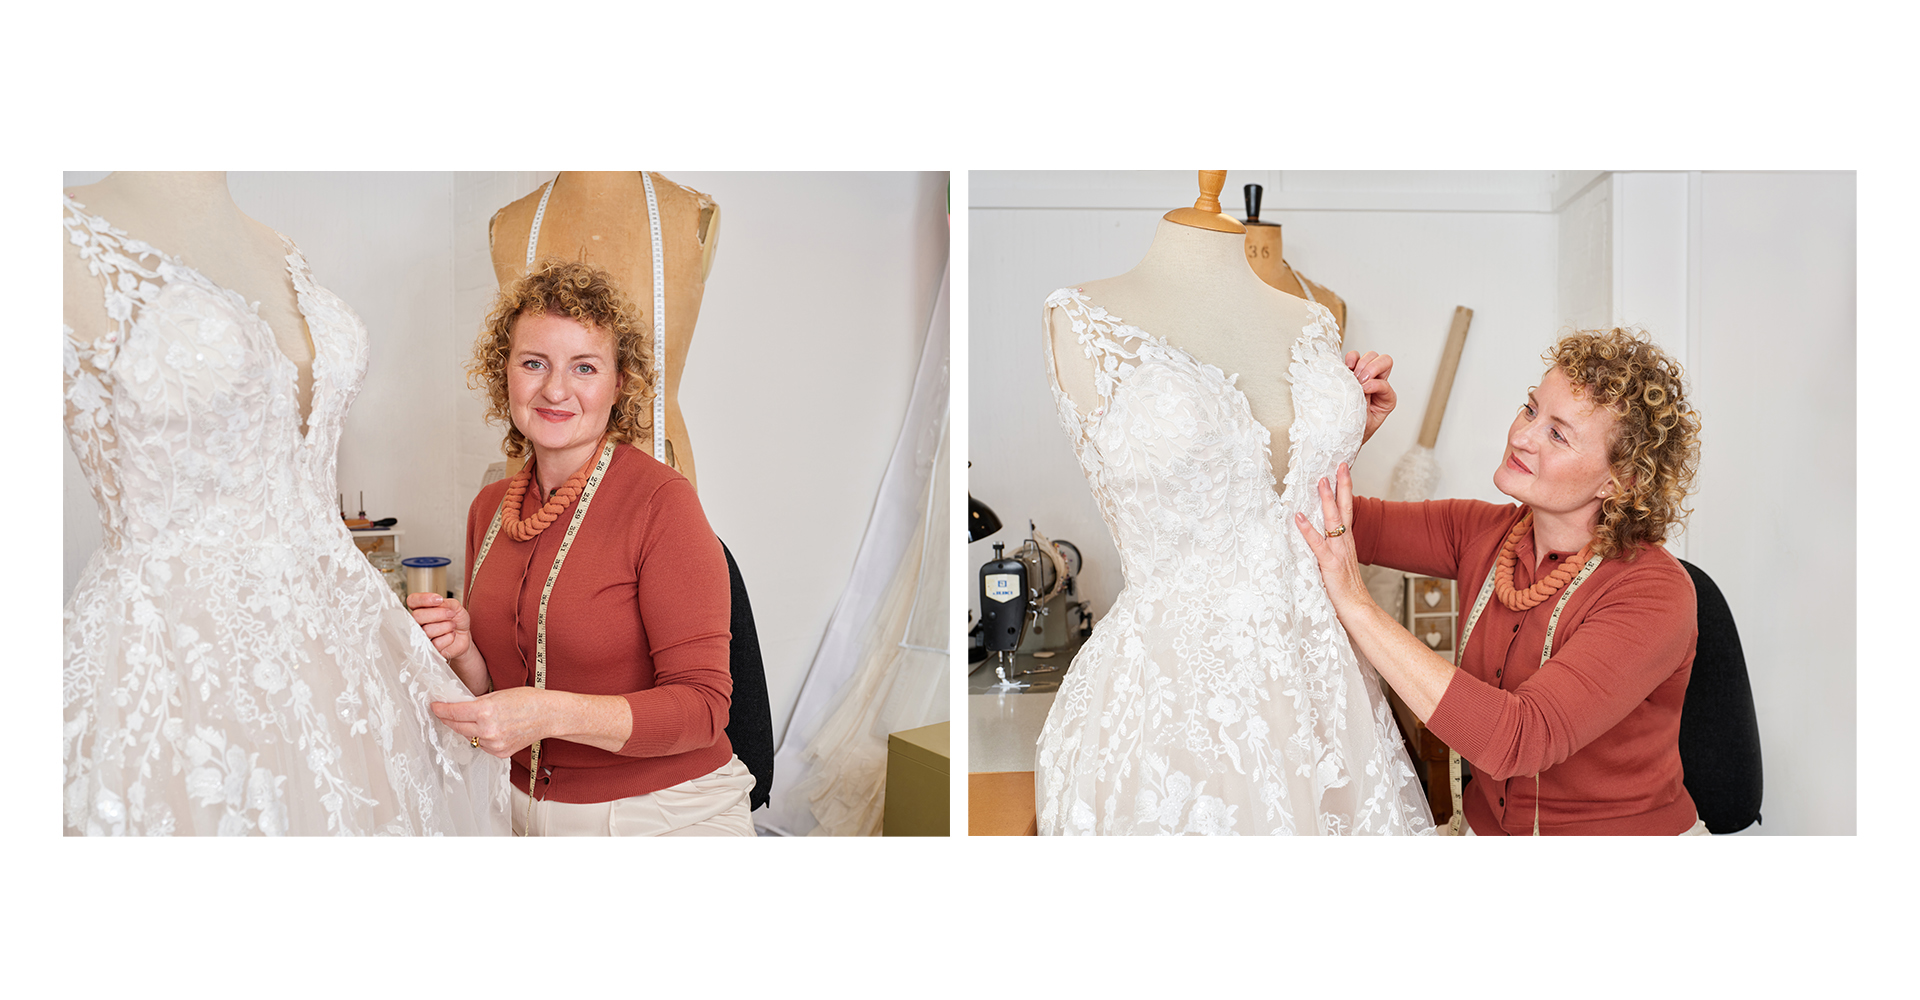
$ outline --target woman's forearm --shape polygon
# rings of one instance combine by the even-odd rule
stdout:
[[[551,736],[616,753],[625,747],[632,734],[632,712],[627,698],[616,695],[589,695],[550,690],[543,693],[549,703]]]
[[[1369,598],[1349,600],[1338,614],[1356,649],[1369,660],[1383,678],[1423,723],[1429,719],[1452,680],[1456,668],[1407,631]]]
[[[484,658],[475,646],[470,646],[467,652],[458,657],[448,660],[449,666],[473,695],[477,697],[487,694],[492,688],[491,679]]]

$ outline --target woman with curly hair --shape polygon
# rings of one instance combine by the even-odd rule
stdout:
[[[1568,334],[1543,357],[1551,367],[1518,408],[1493,483],[1518,506],[1455,499],[1405,504],[1353,496],[1348,469],[1318,484],[1329,532],[1323,536],[1302,518],[1297,525],[1319,563],[1332,603],[1354,645],[1425,724],[1473,767],[1464,797],[1464,816],[1472,834],[1705,834],[1684,784],[1678,745],[1680,717],[1697,638],[1695,594],[1686,570],[1658,544],[1681,518],[1697,464],[1699,419],[1686,400],[1680,367],[1641,334],[1614,329]],[[1374,604],[1359,571],[1362,562],[1458,581],[1460,595],[1478,595],[1463,622],[1458,667],[1433,652]]]
[[[519,474],[483,488],[468,511],[466,602],[418,593],[407,598],[415,618],[477,698],[473,702],[434,704],[435,715],[475,746],[512,761],[514,832],[535,835],[754,835],[748,801],[755,779],[733,752],[725,731],[731,703],[729,574],[723,552],[686,478],[626,442],[651,434],[652,366],[647,332],[604,271],[584,263],[553,261],[502,288],[475,348],[469,378],[489,395],[489,420],[506,426],[505,452],[532,457]]]

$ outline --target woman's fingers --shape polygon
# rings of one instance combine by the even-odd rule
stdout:
[[[1323,512],[1323,522],[1326,526],[1326,531],[1332,531],[1336,527],[1345,524],[1335,492],[1334,486],[1323,476],[1319,481],[1318,486]]]
[[[423,627],[436,623],[453,623],[457,616],[444,608],[435,607],[411,609],[410,613],[414,620]]]
[[[456,722],[477,725],[489,717],[488,707],[479,699],[469,701],[457,702],[436,702],[431,705],[432,712],[444,722],[452,723]]]
[[[1313,527],[1309,519],[1303,513],[1295,513],[1297,528],[1318,562],[1324,565],[1327,554],[1327,543]]]
[[[528,688],[513,688],[480,696],[471,701],[450,703],[432,703],[431,709],[436,717],[456,732],[479,741],[480,748],[497,757],[509,757],[541,737],[544,727],[537,711],[540,693]]]
[[[1339,524],[1350,526],[1353,507],[1353,494],[1350,469],[1349,465],[1343,462],[1338,466],[1337,477],[1337,510],[1340,516]]]
[[[1376,380],[1384,380],[1388,378],[1394,362],[1391,356],[1369,352],[1362,362],[1359,372],[1362,382],[1370,382]]]

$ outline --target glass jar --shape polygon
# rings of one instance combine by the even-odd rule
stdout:
[[[392,551],[369,552],[368,558],[375,568],[381,573],[384,583],[395,592],[400,601],[402,608],[406,606],[407,587],[400,554]]]

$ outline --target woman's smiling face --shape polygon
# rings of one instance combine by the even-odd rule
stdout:
[[[1494,476],[1495,488],[1541,513],[1570,514],[1591,506],[1590,514],[1597,519],[1600,500],[1611,491],[1609,452],[1617,417],[1577,393],[1564,372],[1556,367],[1530,392],[1510,428],[1502,463]]]
[[[506,370],[510,414],[515,425],[540,454],[570,458],[573,451],[594,446],[605,431],[622,383],[618,369],[613,336],[565,316],[529,313],[516,319],[512,332]]]

